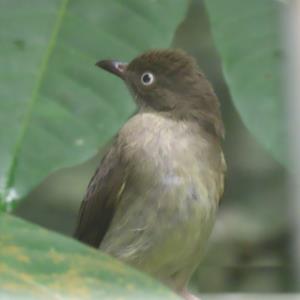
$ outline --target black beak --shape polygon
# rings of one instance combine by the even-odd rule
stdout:
[[[97,66],[121,78],[122,79],[124,79],[124,74],[127,67],[127,63],[123,63],[118,61],[112,60],[101,60],[96,63]]]

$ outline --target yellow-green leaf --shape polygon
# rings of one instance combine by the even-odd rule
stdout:
[[[176,295],[152,279],[141,273],[100,252],[71,239],[5,214],[0,214],[0,299],[85,299],[109,300],[144,299],[179,299]]]

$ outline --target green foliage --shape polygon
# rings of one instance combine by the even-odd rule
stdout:
[[[180,299],[152,279],[97,251],[87,247],[76,241],[69,239],[13,217],[1,214],[0,219],[0,298],[11,299],[104,299]]]
[[[97,60],[105,58],[114,58],[122,60],[129,60],[139,53],[149,48],[166,47],[170,44],[176,27],[185,15],[188,3],[181,0],[147,1],[133,0],[124,1],[98,0],[85,1],[81,0],[31,0],[24,2],[16,0],[0,0],[0,26],[1,30],[0,41],[0,76],[1,82],[0,99],[0,201],[9,208],[14,200],[21,198],[53,170],[81,162],[95,154],[98,148],[112,136],[133,111],[134,106],[126,89],[119,80],[101,71],[94,66]]]
[[[53,170],[81,162],[91,157],[117,130],[133,111],[134,105],[126,89],[119,80],[95,68],[95,62],[100,59],[113,58],[127,61],[148,48],[167,47],[171,42],[175,29],[186,13],[187,2],[179,0],[149,1],[131,0],[126,1],[96,0],[85,1],[81,0],[30,0],[25,2],[0,0],[0,45],[0,78],[1,82],[0,97],[0,209],[11,209],[15,200],[19,200]],[[0,298],[17,297],[33,299],[71,297],[83,299],[145,299],[151,295],[150,299],[176,299],[177,297],[147,278],[116,261],[78,243],[11,217],[0,215]]]
[[[126,89],[118,79],[98,70],[94,65],[98,59],[113,58],[127,61],[147,49],[169,46],[177,26],[184,18],[188,4],[186,0],[123,0],[29,0],[25,1],[9,0],[0,0],[0,83],[0,211],[12,209],[16,200],[20,199],[54,170],[82,162],[94,155],[101,145],[108,141],[133,111],[134,105]],[[64,297],[86,299],[147,299],[177,299],[174,295],[145,276],[100,253],[76,242],[4,214],[0,214],[0,298],[24,298],[35,299]],[[282,59],[278,31],[278,13],[281,3],[274,0],[254,0],[250,1],[230,0],[205,0],[216,44],[220,54],[226,79],[235,104],[244,122],[261,143],[274,154],[277,159],[284,161],[284,132],[280,85],[280,64]]]
[[[283,2],[272,0],[253,0],[249,1],[231,0],[226,1],[220,0],[205,0],[215,41],[220,54],[225,78],[231,93],[233,101],[245,124],[258,140],[273,154],[275,158],[284,163],[286,162],[285,145],[284,115],[281,89],[282,57],[279,24],[279,13]]]

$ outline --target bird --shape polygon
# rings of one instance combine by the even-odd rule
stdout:
[[[121,78],[129,90],[136,105],[136,111],[116,134],[101,161],[87,188],[86,194],[80,206],[78,221],[75,233],[75,238],[112,256],[157,279],[183,298],[188,300],[199,299],[188,291],[188,282],[202,258],[216,218],[217,209],[224,190],[224,181],[226,166],[222,146],[224,135],[224,125],[222,120],[219,101],[211,85],[199,68],[195,59],[181,49],[152,49],[141,54],[128,63],[108,59],[97,62],[97,66]]]

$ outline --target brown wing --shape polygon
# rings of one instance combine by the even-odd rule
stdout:
[[[119,152],[118,151],[116,145],[113,145],[106,154],[91,180],[88,186],[86,195],[82,202],[79,214],[79,218],[75,234],[75,238],[94,247],[98,247],[107,231],[115,211],[116,202],[125,179],[124,169],[121,164]]]
[[[198,72],[199,77],[201,78],[201,82],[205,82],[205,86],[204,84],[202,93],[203,92],[205,96],[200,103],[202,104],[201,110],[202,112],[201,116],[202,126],[209,131],[220,138],[224,138],[225,134],[225,131],[220,110],[220,104],[218,99],[210,83],[201,72]]]

